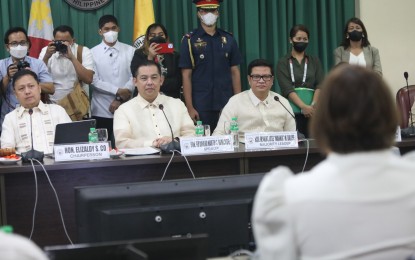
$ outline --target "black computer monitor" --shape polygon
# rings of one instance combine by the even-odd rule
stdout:
[[[162,237],[177,237],[203,233],[208,234],[209,238],[208,257],[224,256],[238,249],[254,249],[254,243],[251,226],[251,215],[253,198],[264,174],[249,174],[245,175],[167,181],[161,182],[147,182],[84,187],[75,187],[75,193],[77,228],[79,241],[84,243],[106,241]]]
[[[146,239],[125,241],[89,243],[69,245],[49,246],[45,247],[44,249],[50,260],[81,260],[85,259],[90,260],[173,260],[205,260],[207,255],[207,234],[198,234],[193,236],[183,237]]]

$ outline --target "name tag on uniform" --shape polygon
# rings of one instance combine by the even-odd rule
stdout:
[[[181,137],[180,140],[181,152],[183,155],[202,154],[216,153],[225,152],[229,152],[234,151],[233,145],[233,141],[232,136],[228,135],[218,136],[194,137]]]
[[[298,148],[298,141],[297,132],[245,132],[245,150],[251,150],[267,149],[290,148]]]
[[[55,145],[54,148],[55,162],[63,161],[67,161],[86,160],[105,159],[110,158],[109,149],[109,142],[99,142],[97,143],[82,143],[62,145]]]

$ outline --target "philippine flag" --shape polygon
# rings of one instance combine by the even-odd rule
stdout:
[[[31,42],[31,47],[29,52],[29,56],[36,58],[38,58],[42,48],[48,44],[53,38],[53,24],[51,12],[50,4],[49,0],[32,0],[29,23],[28,28],[28,35]]]

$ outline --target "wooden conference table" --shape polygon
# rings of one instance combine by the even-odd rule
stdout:
[[[44,158],[44,166],[58,194],[66,226],[70,237],[76,243],[76,232],[75,205],[73,187],[82,186],[149,181],[159,181],[172,155],[146,155],[104,160],[68,162],[55,162],[51,159]],[[186,156],[196,178],[205,177],[256,173],[267,172],[278,165],[285,165],[289,167],[295,172],[301,172],[306,157],[307,149],[305,143],[300,143],[300,148],[266,151],[245,151],[243,145],[235,152],[215,154]],[[0,173],[1,225],[8,224],[13,226],[16,233],[29,237],[32,224],[32,218],[35,201],[35,178],[31,164],[23,164],[19,162],[17,165],[6,165],[0,166]],[[41,167],[36,165],[38,189],[38,199],[33,240],[40,246],[64,244],[68,244],[61,221],[55,196]],[[176,154],[169,167],[165,179],[173,179],[192,178],[185,160],[182,156]],[[325,158],[320,153],[314,142],[310,141],[306,171]],[[403,154],[415,148],[415,138],[403,141],[397,145]]]

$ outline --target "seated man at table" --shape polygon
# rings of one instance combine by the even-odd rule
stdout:
[[[159,65],[153,61],[145,60],[140,60],[131,65],[134,84],[138,91],[138,95],[134,98],[123,104],[115,111],[114,118],[114,131],[115,141],[117,148],[132,148],[153,146],[154,147],[159,147],[172,141],[172,131],[175,138],[183,136],[190,136],[194,135],[194,125],[183,102],[179,99],[174,98],[160,94],[159,91],[164,79],[161,75],[161,69]]]
[[[52,153],[55,133],[55,128],[57,124],[71,122],[71,120],[64,109],[58,105],[52,104],[44,104],[41,100],[41,89],[37,75],[30,70],[20,70],[14,74],[12,82],[14,93],[20,105],[6,115],[2,127],[2,132],[0,142],[2,148],[16,148],[17,153],[22,153],[32,149],[32,137],[34,149],[46,153]]]
[[[295,120],[292,115],[293,111],[288,101],[280,95],[270,90],[273,84],[274,79],[273,66],[269,61],[261,59],[255,59],[248,66],[248,81],[251,88],[230,98],[223,110],[216,128],[212,135],[221,135],[225,134],[225,124],[231,121],[233,117],[237,117],[239,129],[240,133],[251,132],[270,132],[293,131],[297,130]]]

